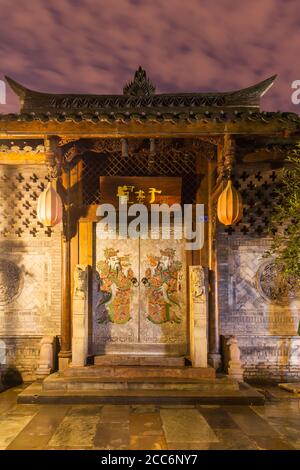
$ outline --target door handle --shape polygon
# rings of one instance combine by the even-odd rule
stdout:
[[[134,278],[131,278],[131,282],[136,288],[139,284],[139,283],[136,277],[132,277]]]
[[[141,279],[141,282],[145,285],[143,286],[147,286],[147,288],[150,284],[148,278],[144,277]]]

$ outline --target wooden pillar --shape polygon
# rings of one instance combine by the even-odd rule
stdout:
[[[71,278],[70,280],[71,273],[70,269],[71,251],[70,216],[70,169],[68,163],[62,171],[62,164],[63,162],[62,149],[59,145],[60,138],[54,135],[45,138],[46,162],[50,177],[56,178],[56,187],[62,199],[64,208],[63,215],[63,227],[61,251],[62,256],[61,263],[61,338],[61,342],[59,355],[59,369],[62,370],[68,365],[71,357]]]
[[[220,323],[219,314],[218,287],[218,267],[216,257],[216,251],[214,254],[214,259],[210,269],[209,270],[209,352],[208,356],[209,364],[217,369],[221,366],[220,340],[219,321]]]
[[[219,329],[219,319],[218,296],[218,283],[217,270],[216,251],[215,236],[216,218],[215,201],[213,197],[214,175],[217,164],[213,161],[208,161],[208,212],[209,217],[208,224],[208,264],[209,272],[208,270],[209,286],[209,310],[208,333],[208,363],[216,369],[218,369],[221,363]]]
[[[223,142],[218,145],[218,153],[217,164],[214,162],[209,162],[209,238],[209,318],[209,362],[214,368],[218,369],[221,365],[220,336],[219,300],[218,295],[219,291],[218,278],[218,266],[217,245],[216,241],[217,235],[217,204],[218,198],[223,189],[223,180],[227,179],[231,176],[235,157],[235,143],[234,138],[227,133],[224,137]]]
[[[62,370],[66,368],[71,359],[71,297],[72,299],[71,290],[71,243],[70,210],[70,168],[68,164],[64,169],[62,177],[62,189],[64,193],[65,207],[63,224],[62,247],[61,293],[61,349],[59,355],[59,370]]]

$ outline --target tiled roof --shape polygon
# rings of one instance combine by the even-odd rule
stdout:
[[[173,115],[174,110],[178,115],[182,112],[188,113],[194,110],[194,115],[200,110],[218,110],[251,109],[255,111],[259,111],[260,99],[272,85],[276,79],[275,75],[255,85],[240,90],[228,92],[186,93],[173,93],[155,94],[155,88],[147,76],[145,71],[140,67],[135,73],[134,79],[124,87],[123,94],[115,95],[64,94],[42,93],[27,88],[8,77],[5,77],[13,91],[19,96],[21,107],[21,112],[42,114],[70,113],[89,113],[93,115],[97,111],[100,115],[114,113],[116,116],[119,111],[126,120],[127,112],[132,116],[139,113],[145,113],[148,117],[159,112]]]

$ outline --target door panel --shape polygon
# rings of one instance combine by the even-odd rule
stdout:
[[[180,240],[145,240],[141,239],[113,240],[104,240],[95,236],[94,248],[95,252],[94,260],[96,273],[93,285],[93,354],[109,353],[140,354],[175,354],[182,355],[186,353],[187,346],[186,295],[186,273],[184,241]]]
[[[180,240],[141,240],[140,251],[140,273],[141,278],[140,287],[140,342],[143,343],[167,344],[172,345],[175,351],[177,346],[179,352],[186,348],[186,273],[184,243]]]
[[[139,240],[103,240],[96,237],[95,249],[96,253],[95,266],[97,271],[93,285],[93,343],[96,347],[97,352],[105,352],[106,348],[109,344],[122,343],[138,343],[139,328]]]

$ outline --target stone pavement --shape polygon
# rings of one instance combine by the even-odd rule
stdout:
[[[17,394],[23,389],[20,387],[0,393],[0,449],[128,449],[157,450],[164,449],[181,450],[186,449],[213,450],[264,449],[277,450],[300,449],[300,400],[283,391],[273,387],[264,390],[268,399],[265,406],[163,405],[34,405],[16,404]]]

